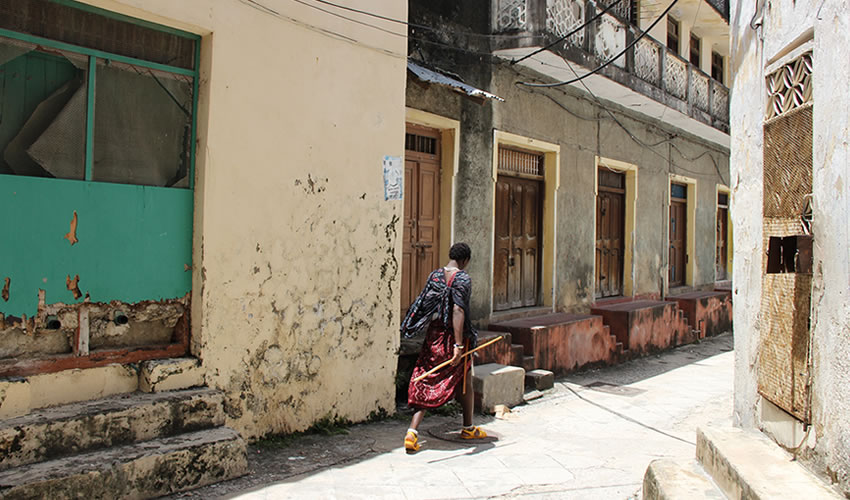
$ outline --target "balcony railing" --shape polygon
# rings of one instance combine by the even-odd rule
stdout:
[[[670,50],[663,44],[647,35],[600,73],[647,96],[724,132],[728,132],[729,115],[728,111],[729,93],[728,88]],[[601,0],[604,4],[581,0],[494,0],[494,33],[526,33],[543,36],[548,42],[563,36],[582,25],[611,1]],[[624,0],[619,3],[625,6],[613,15],[606,13],[596,21],[550,49],[554,52],[586,67],[595,67],[613,58],[642,33],[639,29],[628,22],[630,1]],[[522,38],[508,37],[497,42],[497,50],[522,47]],[[713,6],[725,7],[728,0],[710,0]]]

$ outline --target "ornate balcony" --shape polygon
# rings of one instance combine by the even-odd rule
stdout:
[[[668,114],[659,105],[680,112],[679,122],[693,121],[688,128],[717,142],[728,142],[729,118],[729,89],[669,49],[663,44],[647,35],[640,40],[623,55],[584,82],[599,89],[598,95],[654,117],[672,120],[674,114]],[[518,59],[538,48],[556,40],[582,25],[605,6],[582,0],[493,0],[493,30],[494,34],[537,35],[526,37],[511,36],[496,39],[494,51],[503,57]],[[629,23],[631,2],[623,0],[615,7],[585,28],[547,50],[523,61],[523,65],[560,80],[568,80],[576,75],[563,59],[567,60],[578,74],[582,74],[610,60],[642,34],[637,27]],[[722,14],[728,11],[728,0],[707,0]]]

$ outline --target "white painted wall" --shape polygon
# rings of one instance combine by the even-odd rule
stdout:
[[[763,121],[766,98],[764,78],[766,67],[782,59],[789,50],[813,34],[814,84],[813,174],[814,220],[814,281],[812,294],[813,430],[802,453],[816,468],[837,480],[845,492],[850,491],[850,296],[850,184],[850,120],[849,63],[845,50],[850,44],[850,18],[845,0],[798,0],[794,2],[765,2],[762,27],[755,31],[749,26],[757,7],[754,0],[732,2],[731,72],[733,76],[731,108],[731,155],[732,209],[737,215],[734,221],[734,311],[736,362],[734,416],[736,424],[748,428],[760,428],[759,397],[756,390],[762,262],[762,223]]]

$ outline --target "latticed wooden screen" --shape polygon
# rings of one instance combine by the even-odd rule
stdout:
[[[769,244],[799,238],[801,242],[809,238],[803,219],[812,190],[812,151],[811,54],[807,53],[769,75],[766,82],[769,103],[764,127],[763,230],[765,255],[763,265],[759,354],[758,361],[758,390],[762,396],[804,422],[809,422],[811,385],[809,365],[811,292],[812,286],[811,265],[796,265],[801,258],[811,259],[811,254],[801,254],[806,245]]]

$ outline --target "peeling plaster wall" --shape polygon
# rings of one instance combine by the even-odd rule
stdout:
[[[176,2],[165,0],[92,0],[86,3],[202,34],[197,177],[195,201],[192,319],[192,352],[202,359],[208,385],[226,390],[228,422],[247,436],[303,430],[325,415],[362,421],[374,410],[393,409],[395,353],[398,343],[397,316],[401,202],[383,200],[382,156],[403,156],[406,37],[393,37],[284,0],[267,0],[262,3],[298,22],[278,17],[238,1]],[[393,18],[406,19],[406,2],[362,1],[357,7]]]
[[[765,67],[814,33],[813,56],[813,100],[815,104],[813,131],[814,262],[812,300],[812,432],[800,454],[817,469],[828,474],[847,494],[850,490],[850,370],[850,301],[848,295],[850,284],[850,191],[847,186],[850,161],[850,119],[846,111],[850,106],[850,96],[846,90],[850,70],[842,51],[850,42],[846,2],[839,0],[799,0],[795,2],[765,2],[763,25],[758,33],[749,27],[755,8],[754,2],[732,3],[732,72],[735,76],[731,113],[733,210],[740,216],[735,219],[734,291],[736,336],[735,422],[744,427],[761,427],[758,404],[756,364],[760,334],[758,313],[761,290],[760,279],[763,253],[761,227],[763,148],[762,126],[765,106]]]

